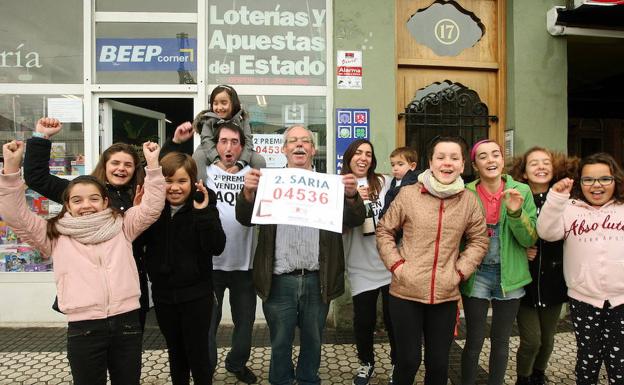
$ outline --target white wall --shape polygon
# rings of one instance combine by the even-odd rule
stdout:
[[[66,325],[66,319],[64,315],[51,309],[56,293],[56,289],[52,272],[17,272],[7,273],[1,272],[0,277],[0,322],[0,327],[27,327],[44,326],[57,327]],[[222,324],[231,324],[232,322],[228,291],[226,291],[224,298]],[[256,309],[256,322],[265,322],[262,310],[262,301],[258,298]]]

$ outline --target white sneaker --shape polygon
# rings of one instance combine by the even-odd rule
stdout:
[[[360,363],[361,366],[357,369],[357,372],[353,379],[352,385],[367,385],[374,372],[374,367],[372,364],[364,363]]]

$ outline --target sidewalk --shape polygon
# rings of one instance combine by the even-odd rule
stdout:
[[[0,328],[0,385],[53,384],[71,384],[71,376],[66,358],[65,347],[65,328],[24,328],[18,329]],[[358,366],[357,358],[351,332],[328,329],[324,335],[323,358],[321,363],[320,374],[323,384],[351,384],[352,377]],[[153,312],[150,312],[144,338],[144,347],[142,377],[142,384],[166,385],[170,384],[166,349],[164,340],[153,319]],[[560,323],[555,348],[547,374],[551,384],[574,384],[574,369],[576,350],[574,336],[569,322],[564,320]],[[254,347],[249,365],[260,379],[259,384],[268,384],[268,370],[270,355],[268,328],[263,324],[254,328]],[[376,337],[375,345],[377,361],[375,374],[371,380],[372,385],[386,385],[391,367],[389,357],[389,345],[384,335]],[[449,384],[459,384],[461,352],[464,342],[465,331],[460,328],[460,334],[452,346],[450,356]],[[515,354],[519,341],[516,330],[510,344],[510,356],[505,383],[513,385],[515,381]],[[217,339],[219,358],[221,363],[227,353],[232,331],[232,326],[223,326],[220,331]],[[478,384],[485,384],[487,377],[487,364],[490,342],[486,339],[480,361],[481,369]],[[221,365],[216,372],[214,385],[235,384],[237,379],[225,370]],[[423,369],[422,365],[417,376],[417,384],[423,384]],[[608,384],[603,369],[600,384]],[[294,347],[295,354],[298,354],[298,346]]]

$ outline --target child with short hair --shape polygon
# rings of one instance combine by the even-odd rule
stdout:
[[[147,270],[152,286],[152,295],[157,321],[167,344],[172,382],[178,385],[189,385],[191,373],[195,385],[208,385],[212,383],[212,370],[209,359],[209,334],[214,295],[212,285],[212,256],[221,254],[225,246],[225,237],[216,205],[216,194],[204,186],[201,180],[197,181],[197,167],[191,156],[178,152],[171,152],[163,157],[160,162],[166,183],[166,203],[160,217],[145,233]]]
[[[416,170],[418,159],[418,155],[415,149],[408,147],[399,147],[391,152],[390,157],[393,178],[389,190],[386,195],[384,206],[379,216],[380,220],[398,193],[400,188],[403,186],[415,184],[417,181],[418,172]]]

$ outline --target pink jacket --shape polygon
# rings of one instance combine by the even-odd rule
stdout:
[[[24,183],[18,173],[8,175],[0,174],[0,215],[20,238],[38,250],[46,257],[51,256],[54,261],[54,273],[60,310],[66,314],[69,321],[75,321],[105,318],[137,309],[139,305],[140,288],[138,274],[132,251],[132,241],[158,219],[164,206],[165,198],[165,181],[160,167],[155,169],[146,169],[145,192],[140,205],[132,207],[125,212],[122,231],[111,239],[102,243],[87,245],[63,235],[56,239],[49,238],[46,233],[47,221],[35,214],[27,207],[24,192]]]
[[[564,239],[564,254],[563,263],[565,280],[568,287],[568,295],[572,298],[602,308],[605,300],[609,300],[610,304],[615,307],[624,303],[624,204],[618,204],[612,201],[597,209],[580,200],[569,199],[569,194],[561,194],[550,189],[537,221],[537,230],[540,238],[549,241]]]

